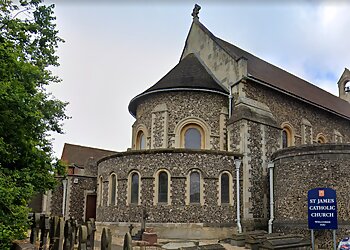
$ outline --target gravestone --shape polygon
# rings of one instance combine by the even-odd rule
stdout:
[[[112,242],[110,229],[103,228],[101,238],[101,250],[111,250],[111,248]]]
[[[87,250],[87,227],[85,225],[81,225],[79,228],[78,245],[78,250]]]
[[[41,230],[40,239],[40,245],[39,249],[42,250],[47,250],[48,248],[47,244],[48,244],[47,240],[48,236],[48,233],[50,229],[50,217],[47,215],[42,215],[40,219],[40,232]]]

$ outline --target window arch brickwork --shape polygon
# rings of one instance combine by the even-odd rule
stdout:
[[[291,124],[287,122],[283,122],[281,126],[282,130],[281,135],[281,144],[282,148],[284,148],[288,147],[293,146],[295,142],[295,138],[294,137],[295,135],[294,130]]]
[[[205,205],[204,204],[204,183],[202,173],[197,169],[193,169],[191,170],[190,170],[187,176],[186,183],[186,205],[195,204]]]
[[[204,149],[210,149],[210,136],[211,134],[210,129],[207,123],[203,120],[199,118],[195,117],[189,117],[180,121],[176,126],[174,131],[175,137],[175,147],[178,148],[183,148],[185,145],[185,132],[190,128],[196,128],[201,134],[201,148]]]
[[[169,171],[165,169],[160,169],[155,173],[154,178],[154,197],[153,202],[154,200],[154,205],[159,204],[164,204],[171,205],[171,176]]]
[[[128,180],[128,197],[127,202],[128,206],[130,204],[140,205],[141,203],[141,176],[139,172],[134,170],[129,173]]]
[[[218,205],[225,205],[225,204],[233,206],[233,180],[232,175],[231,173],[227,171],[224,171],[220,173],[218,180]]]
[[[109,178],[108,198],[108,205],[116,205],[117,201],[117,177],[115,173],[112,173]]]

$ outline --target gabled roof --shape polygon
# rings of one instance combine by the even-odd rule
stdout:
[[[326,110],[337,114],[345,118],[350,119],[350,104],[346,101],[292,74],[265,61],[239,48],[238,47],[216,37],[202,24],[197,20],[193,21],[227,53],[236,60],[242,57],[247,58],[248,76],[254,79],[261,81],[266,84],[281,91],[303,100]]]
[[[132,115],[135,116],[137,106],[140,100],[145,96],[154,93],[168,91],[182,91],[186,90],[203,91],[208,91],[226,95],[229,93],[223,88],[219,84],[207,70],[205,67],[195,55],[191,53],[182,60],[171,70],[162,78],[155,84],[139,95],[132,99],[129,105],[129,110]]]
[[[83,168],[89,158],[92,158],[97,161],[98,160],[106,156],[108,156],[116,153],[118,152],[113,151],[95,148],[77,145],[65,143],[64,146],[61,158],[62,162],[63,161],[69,165],[74,165]]]

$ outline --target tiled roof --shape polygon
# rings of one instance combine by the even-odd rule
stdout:
[[[62,162],[63,161],[69,165],[74,165],[83,168],[86,163],[88,159],[92,157],[96,161],[106,156],[108,156],[116,153],[118,152],[113,151],[95,148],[77,145],[65,143],[64,146],[61,158]]]
[[[317,106],[337,114],[343,117],[350,119],[350,104],[346,101],[292,74],[265,61],[239,48],[238,47],[216,37],[202,24],[198,20],[196,22],[199,26],[205,32],[222,48],[233,58],[236,60],[242,57],[247,58],[248,71],[248,75],[253,78],[261,81],[284,92],[286,92],[305,101],[309,102]]]
[[[207,70],[194,54],[189,54],[182,60],[170,71],[162,78],[155,84],[139,95],[132,99],[129,105],[129,112],[135,116],[137,106],[140,99],[146,95],[151,94],[156,92],[169,91],[186,90],[190,90],[211,91],[223,94],[228,94],[227,90],[220,86],[216,80],[209,74]]]

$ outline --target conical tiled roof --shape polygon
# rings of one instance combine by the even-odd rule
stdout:
[[[208,91],[215,92],[221,94],[227,95],[229,93],[224,88],[220,86],[216,80],[211,76],[203,65],[194,54],[191,53],[182,60],[170,71],[161,79],[155,84],[151,87],[131,100],[129,106],[129,110],[132,115],[135,116],[137,106],[140,100],[147,95],[154,93],[160,92],[171,91],[182,91],[186,90],[203,91]]]

